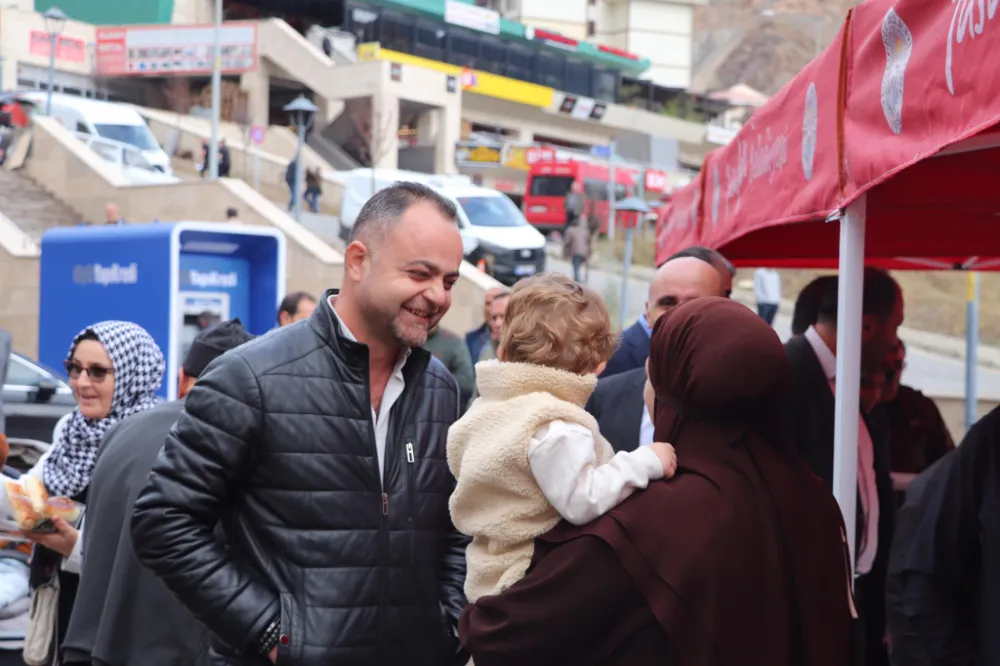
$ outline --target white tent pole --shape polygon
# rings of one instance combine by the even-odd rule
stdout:
[[[855,545],[856,499],[858,484],[857,466],[859,415],[859,396],[861,368],[861,338],[866,212],[866,194],[847,207],[846,213],[841,222],[839,260],[838,312],[837,322],[835,437],[833,475],[833,490],[843,514],[852,563],[854,561]]]

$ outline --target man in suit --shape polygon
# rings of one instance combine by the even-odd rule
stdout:
[[[658,270],[651,283],[645,315],[623,335],[623,340],[615,355],[630,366],[621,371],[610,373],[604,371],[587,405],[587,409],[597,420],[603,435],[608,439],[615,451],[631,451],[638,447],[650,444],[653,440],[653,422],[642,397],[646,381],[646,362],[649,352],[651,330],[658,318],[680,304],[701,297],[724,296],[725,283],[711,262],[687,255],[669,258]]]
[[[889,662],[885,646],[885,577],[892,534],[894,500],[890,474],[888,430],[881,405],[865,413],[859,404],[858,439],[858,493],[856,526],[855,589],[859,618],[859,649],[864,666],[884,666]],[[793,336],[785,345],[792,366],[792,381],[787,408],[790,431],[799,450],[817,475],[832,489],[833,478],[837,318],[837,283],[831,283],[822,297],[817,320],[803,335]],[[898,284],[885,272],[870,269],[865,272],[862,311],[862,376],[869,376],[878,371],[896,340],[898,328],[903,320],[903,296]]]
[[[725,296],[725,287],[721,275],[709,259],[687,254],[683,250],[668,259],[655,273],[650,283],[646,311],[636,322],[622,333],[618,347],[600,377],[605,378],[643,367],[648,356],[652,326],[663,313],[687,301],[704,296]]]

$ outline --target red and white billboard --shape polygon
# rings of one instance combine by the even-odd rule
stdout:
[[[556,148],[549,146],[535,146],[525,149],[525,160],[529,166],[539,162],[550,162],[556,160]]]
[[[215,29],[213,25],[182,25],[178,26],[127,26],[98,28],[96,44],[96,66],[98,74],[104,76],[131,76],[210,75],[213,68]],[[221,29],[221,68],[223,73],[236,74],[256,70],[258,56],[256,23],[224,23]]]
[[[667,191],[668,185],[668,179],[667,174],[663,171],[653,169],[649,169],[645,171],[644,188],[646,192],[662,193]]]
[[[87,50],[85,40],[70,37],[58,36],[56,42],[56,60],[67,61],[81,63],[85,61]],[[51,54],[51,47],[52,43],[50,33],[32,29],[30,36],[29,52],[33,55],[49,58]]]

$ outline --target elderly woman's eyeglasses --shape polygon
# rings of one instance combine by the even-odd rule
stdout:
[[[66,361],[65,366],[68,376],[72,379],[79,379],[85,372],[93,383],[100,383],[104,381],[111,372],[110,368],[105,367],[98,365],[93,365],[85,367],[74,361]]]

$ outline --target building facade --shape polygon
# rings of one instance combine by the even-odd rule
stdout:
[[[648,59],[651,65],[641,77],[664,87],[687,89],[691,84],[693,18],[695,5],[706,4],[707,0],[557,0],[477,0],[478,5],[493,9],[508,18],[539,29],[553,31],[569,38],[603,44]]]

